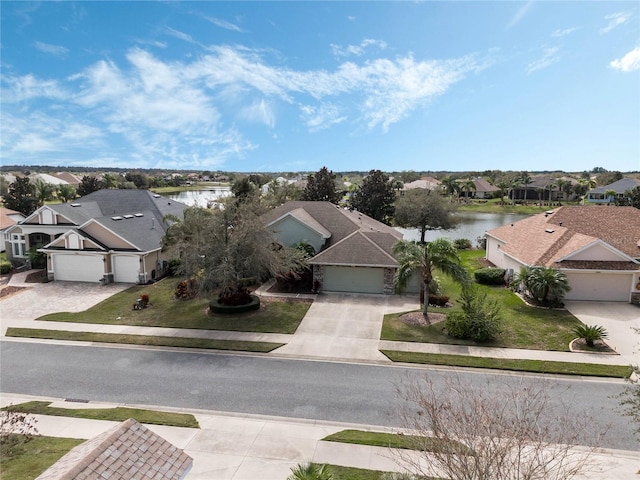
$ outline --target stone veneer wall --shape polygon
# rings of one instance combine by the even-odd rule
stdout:
[[[315,285],[316,281],[319,283],[318,293],[322,291],[323,290],[324,268],[326,268],[322,265],[314,265],[312,266],[313,274],[313,283],[312,287]]]
[[[634,304],[639,304],[640,306],[640,292],[635,292],[631,294],[631,303]]]
[[[383,293],[386,295],[390,295],[394,293],[394,284],[393,280],[395,272],[395,268],[384,268],[384,278]]]

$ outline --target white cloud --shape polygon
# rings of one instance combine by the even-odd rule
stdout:
[[[45,80],[39,79],[30,74],[20,77],[5,77],[3,80],[7,88],[3,87],[2,102],[19,102],[38,98],[63,99],[68,95],[56,80]]]
[[[531,0],[526,3],[512,16],[507,25],[507,28],[511,28],[520,22],[526,15],[533,4],[533,0]]]
[[[358,45],[350,45],[344,46],[333,44],[330,45],[333,53],[335,57],[359,56],[363,55],[369,46],[376,46],[380,50],[384,50],[387,46],[386,42],[379,40],[369,39],[365,39]]]
[[[271,128],[275,128],[275,115],[271,105],[263,99],[262,99],[240,109],[240,117],[246,121],[254,123],[261,123]]]
[[[527,74],[530,74],[536,71],[541,70],[550,66],[553,64],[558,62],[560,58],[558,54],[560,47],[546,47],[543,52],[543,56],[539,59],[529,63],[527,69]]]
[[[185,33],[170,27],[165,27],[165,32],[169,35],[184,41],[188,42],[193,43],[194,41],[191,36]]]
[[[300,106],[301,118],[310,132],[315,132],[329,128],[334,125],[341,123],[347,119],[346,115],[341,115],[339,107],[332,104],[322,104],[317,106],[309,105]]]
[[[570,34],[577,30],[577,27],[570,27],[572,28],[560,29],[556,30],[550,35],[555,38],[560,38]]]
[[[632,16],[631,12],[627,11],[622,11],[611,14],[604,17],[608,22],[606,26],[600,29],[600,33],[604,34],[608,33],[617,27],[624,24],[628,22]]]
[[[636,47],[621,58],[613,60],[610,64],[611,68],[624,72],[628,72],[640,70],[640,47]]]
[[[38,50],[45,53],[51,54],[56,56],[63,57],[67,55],[69,51],[66,47],[62,46],[49,44],[39,41],[35,41],[33,45]]]
[[[225,20],[220,19],[213,17],[203,17],[211,23],[219,27],[227,30],[239,32],[244,32],[241,28],[236,25]]]

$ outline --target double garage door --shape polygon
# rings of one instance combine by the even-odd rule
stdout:
[[[78,254],[53,254],[52,258],[55,280],[62,281],[97,282],[102,280],[105,272],[105,268],[102,255]],[[112,264],[115,282],[128,283],[138,283],[139,264],[139,257],[130,255],[114,255],[112,258]]]
[[[384,268],[358,267],[336,266],[325,266],[324,273],[323,290],[331,292],[364,293],[371,293],[380,294],[384,293]]]
[[[567,272],[567,276],[571,290],[564,298],[568,300],[614,301],[620,301],[629,302],[630,293],[632,285],[632,274],[626,273],[579,273]]]

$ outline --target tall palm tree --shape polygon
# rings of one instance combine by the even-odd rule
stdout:
[[[38,208],[44,205],[48,201],[52,200],[55,192],[56,188],[53,184],[47,183],[40,179],[36,179],[34,183],[35,189],[35,194],[37,206]]]
[[[508,180],[503,178],[498,181],[495,185],[499,190],[500,192],[500,202],[503,207],[504,205],[504,199],[505,193],[509,193],[508,192],[511,187],[512,183]]]
[[[441,184],[444,191],[447,195],[452,196],[457,193],[460,189],[460,185],[458,183],[454,178],[450,176],[446,176],[441,180]]]
[[[440,238],[428,243],[419,243],[402,240],[395,244],[393,251],[398,261],[399,266],[394,277],[394,284],[396,291],[401,292],[405,287],[414,273],[418,272],[421,278],[424,295],[423,316],[428,317],[429,291],[429,286],[433,280],[435,270],[449,276],[455,281],[463,285],[467,285],[471,281],[468,272],[460,263],[460,258],[456,249],[452,242],[445,238]]]
[[[468,200],[468,196],[471,192],[472,191],[476,191],[477,188],[474,181],[470,179],[470,180],[465,181],[462,186],[463,191],[465,191],[465,200]]]
[[[532,182],[533,184],[533,180],[531,177],[528,173],[529,172],[522,172],[521,175],[518,180],[519,184],[523,187],[523,195],[522,199],[525,200],[527,199],[527,191],[528,187]]]
[[[564,194],[566,190],[567,185],[570,185],[570,181],[559,178],[555,181],[555,183],[558,188],[559,193],[560,195],[558,199],[561,200],[564,198]]]
[[[552,202],[552,192],[554,188],[557,185],[553,182],[551,182],[547,184],[547,188],[549,189],[549,206],[551,206]]]

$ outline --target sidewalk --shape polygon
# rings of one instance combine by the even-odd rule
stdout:
[[[150,429],[187,453],[194,459],[193,467],[185,480],[285,480],[295,465],[308,461],[384,471],[402,471],[392,457],[390,450],[385,448],[346,444],[322,441],[327,435],[349,428],[379,431],[395,431],[390,428],[251,415],[240,415],[221,412],[180,410],[170,408],[129,405],[97,404],[79,404],[62,400],[18,395],[1,394],[0,407],[32,400],[54,401],[53,406],[68,408],[109,408],[120,406],[192,413],[200,423],[200,429],[147,425]],[[640,452],[601,450],[590,457],[596,470],[575,478],[597,480],[625,480],[634,477],[640,466]],[[37,415],[39,434],[47,436],[89,439],[111,428],[117,422]]]
[[[289,295],[300,298],[316,298],[295,334],[279,334],[116,325],[37,321],[33,319],[53,311],[81,311],[130,286],[121,284],[114,284],[102,286],[64,282],[64,288],[57,282],[45,284],[23,283],[30,271],[12,275],[9,285],[27,287],[27,291],[18,292],[5,299],[0,299],[0,335],[4,336],[8,327],[122,334],[282,343],[286,345],[264,355],[278,357],[320,359],[331,361],[358,361],[376,363],[391,363],[379,350],[388,350],[459,355],[506,359],[524,359],[626,366],[640,363],[640,352],[620,355],[606,355],[536,350],[497,348],[411,342],[396,342],[380,340],[383,314],[418,309],[416,299],[402,296],[356,295]],[[268,292],[269,284],[256,291],[262,296],[277,296]]]

